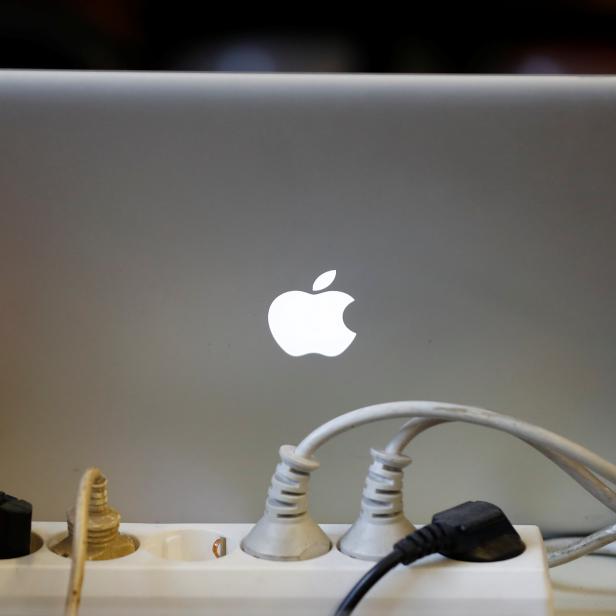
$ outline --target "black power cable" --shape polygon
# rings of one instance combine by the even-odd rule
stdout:
[[[370,589],[388,572],[399,564],[408,565],[426,556],[438,552],[450,558],[458,560],[488,562],[504,560],[520,555],[526,547],[505,514],[495,505],[481,501],[470,501],[434,515],[430,524],[415,531],[394,545],[392,552],[382,559],[360,579],[337,608],[335,616],[348,616]]]

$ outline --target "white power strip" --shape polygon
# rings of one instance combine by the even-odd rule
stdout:
[[[250,528],[250,524],[132,524],[122,524],[121,531],[137,538],[141,546],[135,553],[121,559],[87,562],[81,612],[82,616],[125,615],[167,616],[171,614],[194,615],[296,615],[331,614],[347,592],[373,563],[350,558],[334,548],[326,555],[303,562],[278,562],[262,560],[246,555],[238,545]],[[493,563],[471,563],[452,561],[435,554],[409,567],[399,566],[378,583],[362,601],[356,611],[357,615],[470,616],[548,616],[553,614],[552,593],[541,536],[535,526],[517,526],[517,530],[527,546],[523,554],[511,560]],[[62,613],[70,561],[48,550],[48,543],[66,531],[66,523],[33,523],[33,530],[44,542],[39,550],[22,558],[0,561],[0,615],[51,616]],[[335,546],[348,525],[322,525]],[[226,539],[227,556],[216,558],[215,552],[221,550],[221,537]]]

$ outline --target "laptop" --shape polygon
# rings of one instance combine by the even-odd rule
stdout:
[[[409,399],[437,400],[481,406],[553,429],[610,459],[616,427],[616,240],[616,78],[604,77],[511,77],[165,74],[6,71],[0,74],[0,340],[0,489],[33,502],[35,519],[60,520],[73,501],[81,472],[97,464],[109,477],[110,499],[128,522],[246,522],[258,520],[281,444],[296,444],[312,429],[337,415],[371,403]],[[415,522],[427,522],[434,512],[473,498],[494,501],[517,523],[539,524],[546,533],[587,532],[608,523],[611,514],[532,448],[504,434],[476,426],[449,424],[423,433],[406,451],[414,460],[405,473],[406,514]],[[319,450],[320,469],[312,476],[311,511],[318,522],[352,522],[357,514],[372,447],[383,447],[402,422],[384,421],[342,435]]]

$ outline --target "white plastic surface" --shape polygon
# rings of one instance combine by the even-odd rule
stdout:
[[[120,560],[87,562],[81,616],[110,615],[138,615],[159,616],[173,614],[191,615],[200,614],[285,615],[330,614],[340,600],[372,563],[351,558],[334,548],[324,556],[303,562],[276,562],[256,559],[241,551],[238,543],[252,526],[247,524],[122,524],[122,531],[136,536],[141,545],[135,553]],[[408,568],[399,567],[390,573],[366,597],[356,612],[358,616],[373,614],[427,616],[445,615],[458,616],[547,616],[552,614],[551,587],[547,573],[541,537],[536,526],[519,526],[518,531],[527,545],[526,551],[517,558],[499,563],[461,563],[435,555]],[[61,615],[70,562],[48,550],[47,542],[65,529],[64,523],[33,523],[33,530],[44,539],[45,545],[35,553],[19,559],[0,560],[0,615]],[[228,556],[212,559],[208,545],[220,536],[226,537]],[[335,546],[348,525],[322,525]]]
[[[555,598],[556,614],[560,616],[616,616],[616,558],[612,557],[591,555],[550,570],[550,576],[552,580]]]

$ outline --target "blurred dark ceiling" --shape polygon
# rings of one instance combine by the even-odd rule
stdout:
[[[292,13],[261,6],[247,10],[239,4],[216,4],[201,2],[167,2],[139,0],[0,0],[0,67],[133,70],[359,72],[508,73],[579,73],[608,74],[616,72],[616,0],[543,2],[485,3],[410,2],[396,10],[383,4],[343,10],[319,3],[294,5]]]

